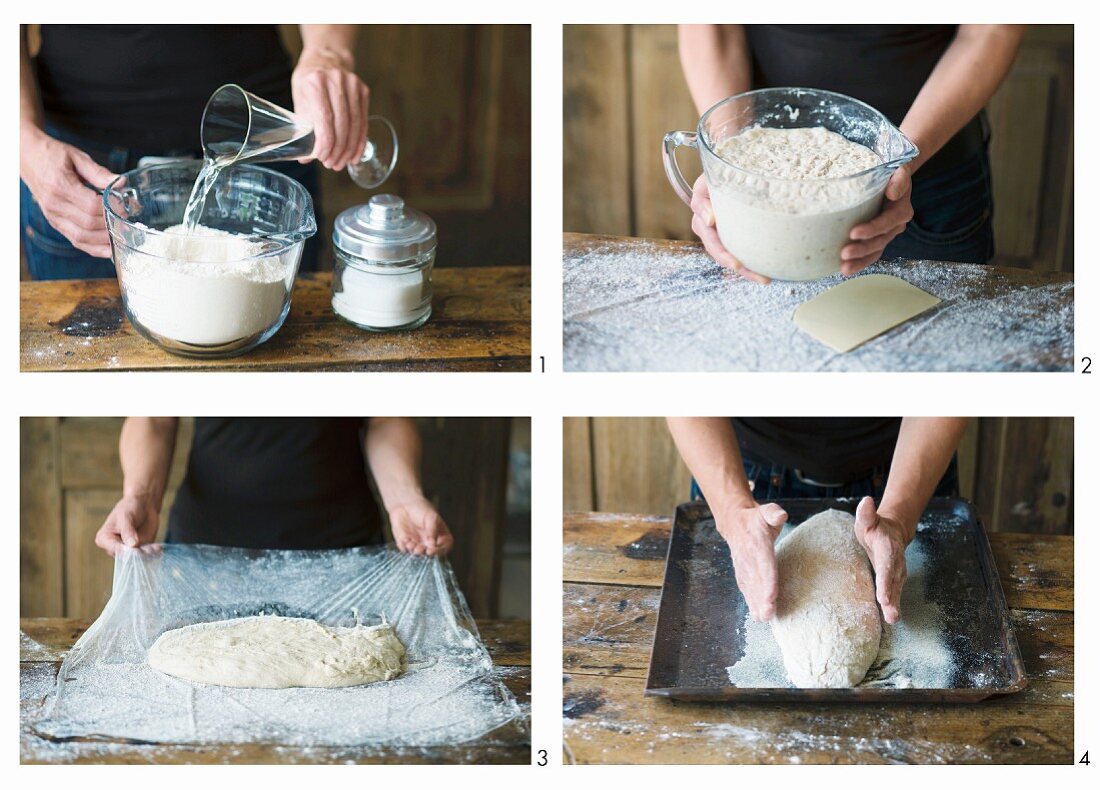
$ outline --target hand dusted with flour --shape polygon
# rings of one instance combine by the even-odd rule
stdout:
[[[394,679],[406,670],[405,650],[389,623],[368,627],[326,627],[310,619],[275,616],[255,616],[196,624],[164,632],[155,642],[148,652],[148,665],[166,674],[194,682],[242,688],[346,687]]]
[[[799,688],[846,688],[860,684],[878,654],[882,629],[870,563],[854,534],[854,516],[837,510],[828,510],[808,519],[780,541],[776,549],[779,577],[777,613],[771,623],[774,636],[781,648],[785,667],[792,683]]]

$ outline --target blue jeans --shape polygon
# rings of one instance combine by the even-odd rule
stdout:
[[[770,464],[744,460],[745,475],[752,486],[754,498],[759,504],[784,499],[809,498],[859,498],[870,496],[880,501],[886,485],[887,473],[885,469],[872,472],[869,476],[838,486],[821,486],[808,483],[801,479],[793,468],[777,464]],[[933,495],[937,497],[959,497],[957,458],[953,457]],[[691,500],[705,499],[694,478],[691,484]]]
[[[994,254],[992,185],[988,151],[984,148],[968,160],[929,178],[914,181],[912,196],[914,215],[904,233],[895,238],[885,249],[883,258],[898,257],[917,260],[940,260],[984,264],[990,262]]]
[[[60,233],[51,226],[25,183],[20,180],[20,220],[24,254],[31,279],[40,280],[114,278],[115,272],[112,260],[94,257],[77,249]],[[179,151],[142,151],[92,143],[70,132],[53,127],[46,127],[50,136],[83,150],[95,161],[115,173],[120,173],[136,168],[140,159],[146,156],[198,156],[197,152]],[[318,168],[317,163],[277,162],[264,165],[297,180],[311,193],[318,227],[322,227]],[[306,242],[299,269],[303,271],[316,271],[319,267],[320,241],[316,235]]]

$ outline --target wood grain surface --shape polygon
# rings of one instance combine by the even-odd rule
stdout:
[[[125,317],[116,280],[77,280],[20,283],[20,368],[25,371],[185,370],[263,370],[530,371],[530,269],[524,266],[435,269],[433,315],[424,327],[409,332],[375,333],[361,330],[338,318],[331,308],[331,274],[300,274],[295,282],[291,310],[283,327],[262,346],[241,356],[218,360],[199,360],[172,355],[140,336]]]
[[[390,749],[344,747],[337,748],[288,746],[275,743],[234,744],[230,745],[146,744],[99,739],[54,742],[36,735],[29,728],[43,702],[43,690],[55,679],[65,654],[90,625],[91,621],[59,618],[25,618],[20,621],[20,758],[22,763],[227,764],[281,763],[290,764],[378,763],[383,764],[527,764],[530,760],[529,724],[525,721],[510,723],[473,742],[446,747]],[[530,623],[525,621],[480,621],[477,628],[505,685],[511,690],[522,707],[530,704],[531,676]]]
[[[579,763],[1067,763],[1073,761],[1073,542],[1071,537],[989,533],[1029,679],[1029,686],[1021,693],[967,705],[744,705],[688,703],[643,696],[672,520],[660,517],[598,513],[571,513],[564,518],[564,688],[565,760]]]

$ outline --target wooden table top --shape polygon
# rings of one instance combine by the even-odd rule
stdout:
[[[939,305],[846,353],[838,353],[798,330],[792,313],[803,303],[841,282],[840,275],[811,282],[773,282],[765,287],[717,267],[697,242],[569,233],[563,236],[563,367],[571,371],[1073,371],[1074,288],[1072,274],[940,261],[895,260],[878,262],[868,271],[896,276],[942,299]]]
[[[511,371],[531,370],[531,292],[529,267],[437,268],[434,274],[433,315],[423,327],[407,332],[374,333],[358,329],[337,317],[331,307],[331,273],[299,274],[294,286],[291,309],[283,327],[263,345],[243,355],[221,360],[197,360],[169,354],[138,334],[125,316],[116,279],[25,282],[20,283],[20,368],[25,371],[180,370]]]
[[[1076,759],[1073,753],[1073,541],[1071,537],[990,532],[989,537],[1029,679],[1025,691],[972,704],[944,705],[898,704],[757,704],[693,703],[643,696],[671,526],[670,518],[617,514],[567,513],[564,523],[564,759],[579,763],[1069,763]]]
[[[511,722],[473,742],[448,747],[388,749],[301,747],[273,743],[220,745],[146,744],[101,739],[53,741],[31,733],[29,726],[53,685],[66,652],[92,623],[86,621],[62,618],[21,618],[20,629],[33,643],[20,639],[20,758],[22,763],[227,764],[372,763],[393,764],[530,764],[529,722]],[[502,682],[513,692],[520,707],[529,710],[531,683],[530,623],[526,621],[477,621],[478,628]]]

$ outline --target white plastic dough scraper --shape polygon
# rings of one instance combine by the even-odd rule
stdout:
[[[883,274],[870,274],[851,279],[829,289],[801,305],[794,311],[794,322],[801,330],[840,353],[847,352],[940,303],[940,299],[897,277]]]

